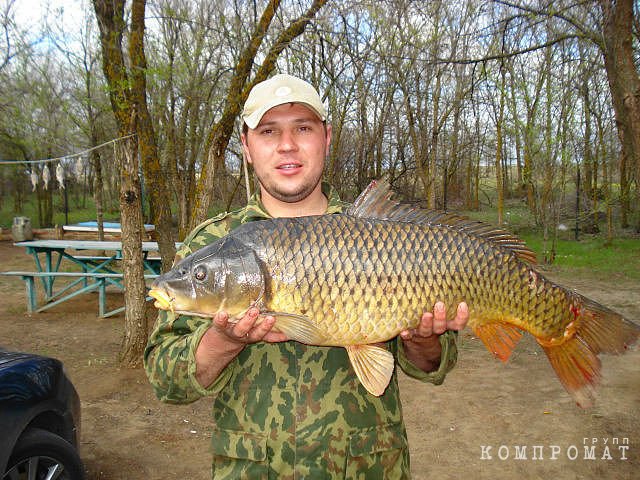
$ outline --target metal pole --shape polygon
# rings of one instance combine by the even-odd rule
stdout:
[[[68,215],[69,211],[68,204],[68,197],[67,188],[63,188],[64,201],[65,221],[65,225],[69,225]]]

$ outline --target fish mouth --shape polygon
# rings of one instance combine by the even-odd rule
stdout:
[[[156,288],[152,288],[147,295],[155,299],[154,306],[159,309],[166,310],[174,311],[174,304],[175,298],[169,296],[165,290]]]
[[[178,298],[170,296],[168,292],[161,288],[156,287],[151,289],[148,293],[149,296],[155,299],[154,305],[157,309],[168,311],[174,314],[180,314],[196,316],[208,318],[214,316],[203,312],[195,311],[181,307]],[[177,304],[179,308],[175,308]]]

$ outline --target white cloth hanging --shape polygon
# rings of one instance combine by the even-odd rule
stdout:
[[[60,186],[60,188],[64,189],[65,188],[64,181],[64,168],[63,168],[61,163],[58,163],[57,167],[56,168],[56,178]]]
[[[32,169],[30,173],[30,179],[32,186],[32,192],[35,192],[37,187],[38,181],[38,175],[35,170],[36,169]]]
[[[78,180],[80,180],[83,175],[85,158],[82,156],[78,156],[75,163],[75,175]]]
[[[49,171],[48,165],[45,165],[43,169],[42,176],[42,177],[44,184],[44,189],[48,191],[48,184],[51,178],[50,169]]]

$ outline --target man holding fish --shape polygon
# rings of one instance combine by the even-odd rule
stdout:
[[[188,403],[205,396],[214,396],[213,478],[410,478],[409,456],[395,370],[379,385],[365,388],[354,370],[352,352],[336,346],[317,346],[290,340],[299,320],[260,311],[257,305],[245,305],[242,311],[224,303],[208,316],[169,307],[171,300],[158,293],[156,304],[170,311],[161,311],[145,352],[145,368],[160,400],[173,403]],[[255,86],[244,105],[242,143],[247,161],[252,164],[261,189],[243,209],[216,217],[201,224],[187,237],[177,259],[182,259],[246,223],[265,219],[342,213],[346,206],[331,187],[321,181],[325,158],[330,149],[331,127],[326,121],[326,111],[316,90],[305,81],[288,75],[278,75]],[[465,327],[469,316],[466,304],[461,302],[454,317],[447,320],[444,304],[438,301],[431,312],[424,313],[416,328],[403,329],[398,336],[376,346],[391,353],[396,362],[409,376],[438,385],[456,362],[455,332]]]

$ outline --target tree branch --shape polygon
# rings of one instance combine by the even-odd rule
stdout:
[[[514,51],[491,55],[479,58],[455,59],[436,58],[434,63],[439,64],[472,64],[483,63],[494,60],[499,60],[513,57],[546,48],[553,45],[572,39],[581,38],[581,35],[573,34],[566,34],[568,35],[559,36],[544,43],[521,49]]]
[[[567,23],[580,32],[579,37],[587,38],[600,47],[602,46],[602,39],[593,31],[585,27],[583,24],[559,11],[557,12],[554,11],[537,9],[503,0],[493,0],[494,3],[500,4],[510,8],[543,17],[552,17],[557,18]],[[591,3],[593,2],[584,1],[580,3]],[[570,8],[568,7],[563,10],[566,11]]]

